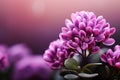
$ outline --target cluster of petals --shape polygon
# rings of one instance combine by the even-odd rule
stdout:
[[[63,45],[63,41],[62,41],[58,39],[58,40],[51,42],[48,49],[46,50],[43,56],[43,59],[48,62],[48,63],[52,69],[60,69],[63,65],[64,67],[64,61],[68,58],[72,57],[73,53],[74,55],[74,50],[73,50],[69,48],[69,49],[64,47]]]
[[[101,16],[96,17],[96,15],[92,12],[81,11],[81,12],[72,13],[71,18],[73,20],[66,19],[65,23],[66,27],[62,27],[62,31],[59,35],[59,39],[50,43],[49,47],[45,52],[44,57],[43,55],[44,60],[48,62],[50,65],[52,69],[58,69],[64,66],[64,61],[68,58],[73,56],[75,54],[73,53],[78,53],[82,54],[83,51],[88,50],[89,50],[90,53],[97,53],[100,49],[100,47],[96,45],[99,44],[103,43],[105,45],[110,46],[114,44],[115,42],[116,41],[112,38],[109,37],[114,34],[116,30],[115,28],[110,28],[110,24],[106,22],[106,20]]]
[[[14,64],[20,60],[27,57],[31,55],[32,51],[24,44],[16,44],[12,46],[7,49],[7,52],[8,58],[11,64]]]
[[[109,65],[117,68],[120,69],[120,45],[116,45],[114,49],[114,51],[110,49],[107,51],[106,52],[106,53],[101,55],[101,60],[104,62],[109,64]]]
[[[115,40],[112,38],[109,37],[114,34],[116,29],[114,28],[110,28],[110,24],[106,22],[106,20],[102,17],[104,16],[100,16],[96,17],[96,15],[92,12],[81,11],[81,12],[72,13],[71,18],[73,20],[66,19],[65,23],[66,25],[66,27],[62,27],[62,31],[59,35],[60,39],[64,41],[64,45],[67,47],[69,47],[75,49],[87,50],[87,49],[93,53],[97,53],[99,51],[99,47],[95,44],[99,43],[103,43],[105,45],[109,46],[114,44]]]
[[[22,59],[15,64],[13,71],[13,78],[12,76],[13,79],[11,80],[49,80],[50,76],[49,76],[51,73],[51,71],[49,67],[47,66],[45,61],[43,60],[42,55],[35,55],[37,56],[32,55],[28,57],[27,57],[23,59]]]

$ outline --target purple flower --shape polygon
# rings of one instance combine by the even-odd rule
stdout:
[[[9,67],[9,63],[7,54],[7,50],[6,46],[2,45],[0,45],[0,70],[2,70],[2,71]]]
[[[14,68],[13,79],[11,80],[49,80],[51,72],[50,68],[47,67],[46,63],[43,59],[42,56],[38,55],[37,56],[33,56],[25,58],[21,60],[16,63]]]
[[[72,57],[74,53],[74,50],[70,48],[69,49],[64,47],[63,44],[63,42],[62,41],[58,39],[58,40],[51,42],[49,46],[49,49],[46,50],[44,54],[43,59],[48,62],[49,66],[53,69],[60,69],[63,65],[64,67],[64,61],[68,58]]]
[[[114,34],[116,30],[115,28],[110,28],[110,24],[106,22],[106,20],[101,16],[96,17],[96,15],[92,12],[88,12],[82,11],[80,12],[72,13],[71,17],[72,21],[68,19],[66,19],[65,23],[66,25],[67,26],[62,28],[62,32],[59,36],[61,40],[63,40],[66,47],[69,47],[74,49],[79,48],[82,50],[87,50],[87,49],[93,53],[95,53],[99,51],[99,47],[95,45],[97,44],[95,43],[103,43],[105,45],[109,46],[114,44],[115,40],[112,38],[109,37]]]
[[[101,55],[101,59],[103,62],[107,63],[111,66],[118,67],[116,68],[120,69],[120,46],[118,45],[116,45],[114,49],[114,51],[110,49],[104,54]]]
[[[12,64],[16,62],[25,57],[29,56],[31,54],[31,50],[24,44],[17,44],[9,48],[8,49],[8,55],[9,59]]]

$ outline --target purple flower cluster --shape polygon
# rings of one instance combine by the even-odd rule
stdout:
[[[45,51],[44,57],[45,58],[43,59],[49,63],[51,68],[54,69],[58,69],[62,67],[60,66],[63,66],[65,60],[70,57],[73,57],[74,53],[78,53],[82,54],[84,50],[85,51],[87,50],[91,53],[97,53],[100,49],[99,45],[98,47],[97,44],[98,43],[103,43],[105,45],[109,46],[114,44],[115,42],[116,41],[112,38],[109,37],[114,34],[116,30],[115,28],[110,28],[110,24],[106,22],[106,20],[101,16],[96,17],[96,15],[92,12],[88,12],[82,11],[80,12],[72,13],[71,17],[72,21],[67,19],[66,18],[66,22],[65,20],[66,27],[62,27],[62,31],[59,35],[60,40],[59,38],[58,40],[51,43],[50,44],[49,49]]]
[[[116,45],[114,49],[114,51],[110,49],[104,54],[101,55],[101,60],[104,62],[109,64],[109,65],[117,68],[120,69],[120,45]]]
[[[46,63],[43,59],[41,55],[36,55],[38,56],[33,56],[25,58],[16,63],[14,68],[13,79],[11,80],[49,80],[50,76],[49,78],[51,71],[49,67],[47,67]]]
[[[49,47],[50,48],[46,50],[44,56],[43,57],[45,61],[47,61],[52,69],[60,69],[62,65],[63,67],[64,64],[65,59],[66,59],[70,57],[75,53],[73,52],[74,50],[72,52],[72,49],[68,49],[63,46],[63,42],[61,40],[57,40],[52,42],[51,42]]]
[[[31,50],[24,44],[17,44],[15,45],[14,45],[9,48],[8,48],[7,52],[9,53],[7,53],[10,63],[13,64],[20,60],[29,56],[30,56],[31,52]]]
[[[96,15],[92,12],[88,12],[82,11],[80,12],[72,13],[71,17],[72,21],[67,19],[66,19],[65,23],[66,25],[67,26],[62,28],[62,33],[60,33],[60,36],[59,34],[61,40],[63,40],[67,47],[79,48],[83,50],[87,50],[87,49],[93,53],[95,53],[99,51],[99,47],[97,45],[96,47],[96,42],[103,43],[105,45],[109,46],[114,44],[115,40],[112,38],[109,37],[113,34],[114,34],[115,30],[115,28],[110,28],[110,24],[106,22],[106,20],[101,16],[96,17]]]

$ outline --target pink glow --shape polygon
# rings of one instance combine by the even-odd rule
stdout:
[[[60,29],[63,25],[64,27],[64,22],[65,18],[69,18],[71,13],[73,12],[85,10],[94,12],[98,15],[102,15],[112,24],[110,25],[118,26],[120,25],[119,23],[120,19],[119,17],[120,11],[119,7],[120,0],[5,0],[0,0],[0,17],[3,17],[1,18],[0,19],[0,28],[4,30],[4,34],[3,34],[0,32],[2,39],[0,42],[14,43],[17,42],[26,42],[34,47],[42,48],[46,47],[49,43],[50,41],[54,40],[59,37],[57,36],[60,31]],[[37,3],[36,1],[37,1],[39,2]]]

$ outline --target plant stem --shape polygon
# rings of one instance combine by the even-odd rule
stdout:
[[[86,58],[87,60],[86,54],[86,50],[82,50],[82,66],[81,64],[82,68],[85,64],[86,66]]]

